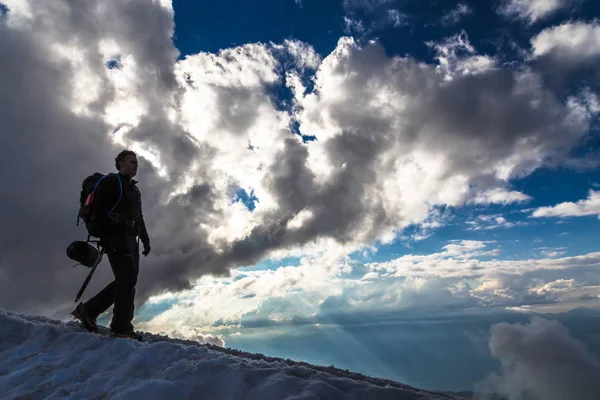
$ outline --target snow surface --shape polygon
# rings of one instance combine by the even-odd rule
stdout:
[[[328,399],[370,399],[420,400],[455,399],[450,395],[416,389],[396,382],[374,378],[331,367],[322,367],[207,345],[145,333],[143,342],[87,332],[75,321],[66,323],[39,316],[27,316],[0,309],[0,395],[2,399],[217,399],[287,399],[291,400]],[[107,328],[101,327],[101,333],[108,333]]]

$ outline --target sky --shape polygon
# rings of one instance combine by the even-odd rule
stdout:
[[[545,321],[557,321],[588,346],[591,358],[600,356],[600,254],[598,247],[600,220],[600,137],[597,130],[600,107],[600,5],[590,0],[433,1],[428,4],[393,0],[187,2],[162,0],[38,4],[27,0],[0,0],[0,168],[9,172],[0,199],[3,220],[0,233],[0,308],[65,320],[74,306],[73,300],[88,271],[73,265],[64,252],[70,242],[87,237],[76,218],[81,181],[92,172],[112,172],[114,156],[125,147],[136,151],[140,158],[139,185],[153,253],[142,259],[136,297],[136,329],[343,368],[430,389],[470,390],[503,367],[494,353],[492,331],[504,322],[536,327],[529,314],[542,313]],[[94,275],[83,301],[105,286],[113,278],[106,260]]]

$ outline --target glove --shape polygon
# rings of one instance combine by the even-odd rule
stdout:
[[[151,249],[150,243],[144,243],[143,245],[144,249],[143,253],[144,257],[148,255],[150,253]]]

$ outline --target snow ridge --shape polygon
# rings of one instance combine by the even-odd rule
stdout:
[[[87,333],[76,321],[64,323],[46,317],[21,315],[0,308],[0,391],[5,399],[63,399],[67,398],[122,399],[184,399],[201,397],[205,399],[288,399],[292,400],[325,399],[370,399],[423,400],[457,399],[447,394],[422,390],[389,380],[374,378],[329,366],[318,366],[286,359],[270,357],[188,340],[173,339],[166,336],[144,333],[144,342],[109,337],[107,327],[101,327],[101,334]]]

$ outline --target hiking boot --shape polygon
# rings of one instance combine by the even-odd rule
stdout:
[[[79,303],[75,310],[71,314],[81,322],[89,332],[98,332],[98,327],[95,318],[92,318],[85,310],[83,303]]]
[[[140,341],[142,341],[142,335],[138,334],[135,331],[131,330],[133,331],[121,332],[111,332],[111,335],[115,337],[120,338],[134,339]]]

